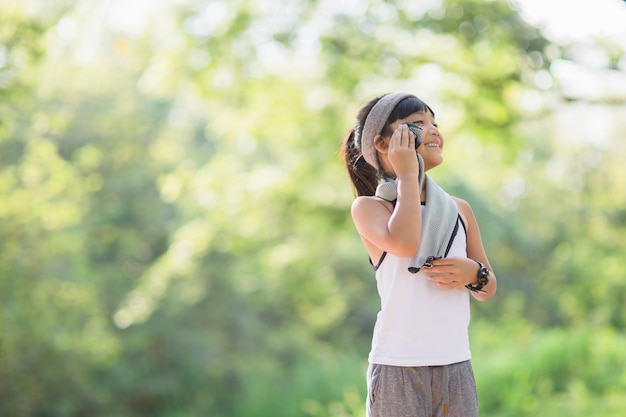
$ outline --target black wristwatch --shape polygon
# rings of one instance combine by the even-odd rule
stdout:
[[[471,291],[479,293],[485,293],[487,292],[481,289],[488,284],[489,280],[490,273],[488,269],[480,262],[476,260],[473,260],[478,263],[479,267],[477,274],[478,281],[476,285],[469,284],[465,286]]]

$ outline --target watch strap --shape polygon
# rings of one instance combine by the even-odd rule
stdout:
[[[471,259],[479,265],[479,268],[477,273],[478,279],[478,281],[477,285],[467,284],[465,287],[472,292],[486,294],[487,292],[482,289],[486,284],[486,282],[484,285],[481,279],[481,271],[486,270],[487,272],[487,284],[488,282],[489,271],[480,261],[473,259]]]

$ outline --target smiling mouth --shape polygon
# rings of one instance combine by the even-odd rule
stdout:
[[[439,144],[435,143],[429,143],[424,145],[426,146],[424,147],[437,148],[439,147]]]

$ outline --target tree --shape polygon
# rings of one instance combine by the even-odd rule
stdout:
[[[523,318],[540,326],[572,325],[581,321],[585,310],[598,325],[623,329],[620,244],[623,226],[621,179],[623,148],[565,148],[559,133],[537,136],[552,125],[550,108],[568,102],[558,87],[538,88],[534,81],[551,74],[553,60],[570,60],[568,47],[550,43],[505,1],[450,1],[428,4],[369,0],[359,10],[340,2],[260,2],[207,0],[199,2],[162,2],[146,10],[136,10],[140,3],[52,2],[30,9],[12,2],[1,6],[0,51],[0,179],[0,332],[0,397],[14,400],[0,403],[0,415],[127,416],[358,415],[362,410],[362,372],[376,309],[375,281],[347,211],[353,196],[336,151],[360,104],[378,94],[401,89],[415,92],[434,107],[448,141],[445,166],[432,174],[473,205],[499,278],[502,296],[487,306],[475,305],[475,317]],[[588,280],[588,265],[602,260],[601,283]],[[278,411],[273,398],[289,397]]]

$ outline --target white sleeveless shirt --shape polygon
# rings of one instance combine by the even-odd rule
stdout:
[[[381,309],[377,316],[369,359],[370,363],[405,367],[420,366],[436,366],[462,362],[471,358],[468,333],[470,318],[469,291],[464,287],[448,290],[441,289],[433,282],[428,279],[423,269],[416,274],[410,273],[407,269],[410,258],[401,258],[388,253],[376,271],[377,288],[381,299]],[[447,257],[459,256],[466,257],[466,231],[464,225],[459,218],[459,227]]]

